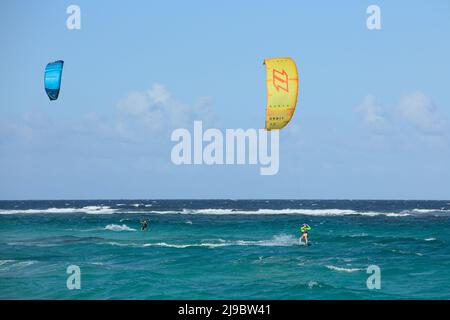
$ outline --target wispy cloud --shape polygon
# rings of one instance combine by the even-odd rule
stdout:
[[[141,122],[149,129],[155,131],[190,126],[193,120],[202,119],[209,119],[213,118],[210,100],[207,98],[202,98],[195,104],[190,106],[177,100],[163,85],[156,83],[149,89],[145,91],[131,92],[117,103],[117,108],[122,115],[130,116]]]
[[[362,103],[355,108],[356,112],[359,113],[363,120],[364,124],[378,133],[385,133],[389,125],[387,120],[383,114],[382,108],[373,95],[368,95],[363,99]]]
[[[404,94],[397,103],[389,107],[384,107],[376,101],[376,97],[369,95],[364,98],[361,104],[354,109],[361,116],[363,123],[376,133],[391,134],[397,133],[404,134],[409,130],[409,133],[425,138],[430,137],[448,139],[449,131],[448,122],[439,111],[436,105],[432,101],[431,97],[420,91]]]
[[[174,128],[191,126],[194,120],[200,119],[205,121],[215,118],[211,109],[211,101],[207,98],[202,98],[191,105],[178,101],[163,85],[155,84],[149,89],[141,92],[131,92],[109,109],[109,113],[92,112],[69,118],[58,118],[55,114],[46,112],[41,108],[33,108],[21,114],[0,119],[0,148],[7,146],[21,147],[26,146],[23,150],[31,147],[44,148],[58,152],[62,150],[69,153],[100,155],[112,154],[120,148],[129,148],[138,147],[140,154],[146,150],[150,153],[164,157],[166,150],[161,147],[170,144],[169,133]],[[158,144],[158,148],[150,147]]]
[[[448,127],[446,121],[438,112],[437,108],[430,97],[419,91],[402,96],[395,110],[401,120],[412,126],[425,135],[442,135],[447,133]]]

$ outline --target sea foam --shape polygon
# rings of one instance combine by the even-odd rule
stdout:
[[[113,209],[108,206],[86,206],[81,208],[55,208],[55,207],[44,209],[27,209],[21,210],[17,209],[11,210],[0,210],[0,214],[5,214],[3,215],[12,214],[66,214],[75,213],[98,214],[111,214],[117,211],[117,209]]]
[[[116,231],[135,231],[137,230],[129,227],[125,224],[120,225],[114,224],[109,224],[104,228],[105,230]]]
[[[365,269],[357,268],[349,268],[339,267],[331,265],[326,265],[326,268],[339,272],[346,272],[350,273],[351,272],[355,272],[364,270]]]

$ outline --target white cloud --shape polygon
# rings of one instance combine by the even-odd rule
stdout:
[[[194,120],[205,120],[213,118],[210,109],[210,101],[205,98],[193,106],[189,106],[175,99],[163,85],[155,83],[150,89],[143,92],[132,92],[126,97],[117,103],[118,110],[124,114],[135,117],[137,120],[142,122],[148,129],[156,131],[166,129],[190,126]]]
[[[153,85],[151,89],[147,92],[149,97],[151,98],[154,103],[159,104],[166,104],[169,100],[171,97],[170,93],[168,92],[164,86],[157,83]]]
[[[430,97],[419,91],[413,93],[407,94],[402,97],[395,109],[400,119],[419,130],[422,134],[431,135],[440,135],[446,132],[447,128],[447,122],[438,114],[437,109]]]
[[[405,94],[394,104],[388,107],[383,107],[376,102],[376,98],[371,95],[366,96],[361,104],[354,110],[362,116],[363,123],[377,134],[381,134],[395,144],[408,145],[414,148],[420,145],[424,145],[442,148],[448,148],[450,145],[450,137],[448,123],[444,114],[440,113],[430,97],[421,91],[417,91],[411,93]]]
[[[118,102],[117,106],[119,110],[127,112],[134,115],[139,115],[146,112],[150,106],[150,102],[149,98],[145,92],[132,92],[125,98]]]
[[[382,108],[377,102],[375,96],[371,95],[367,95],[363,100],[361,104],[357,106],[355,110],[361,115],[364,123],[369,127],[375,131],[379,133],[385,132],[388,127],[388,122],[383,115]]]

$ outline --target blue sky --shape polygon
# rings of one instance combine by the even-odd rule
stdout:
[[[0,65],[0,199],[182,198],[446,199],[450,199],[450,3],[446,1],[260,1],[256,2],[218,1],[37,1],[1,1],[0,21],[1,60]],[[299,100],[293,120],[280,134],[280,170],[276,176],[259,176],[259,166],[175,166],[170,159],[172,129],[182,126],[192,128],[193,120],[203,120],[205,126],[224,128],[259,128],[264,126],[265,90],[263,58],[290,55],[296,62],[300,73]],[[59,59],[65,60],[60,98],[50,103],[43,89],[43,71],[47,63]],[[382,30],[370,31],[366,28],[366,8],[372,4],[380,5]],[[81,7],[81,30],[68,30],[66,9],[71,3]]]

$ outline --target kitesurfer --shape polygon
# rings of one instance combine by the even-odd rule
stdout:
[[[311,227],[307,224],[303,224],[300,229],[301,235],[300,239],[300,243],[304,242],[307,246],[308,244],[308,231],[312,230],[311,229]]]
[[[150,220],[146,219],[142,221],[141,222],[141,231],[145,231],[148,227],[149,221]]]

